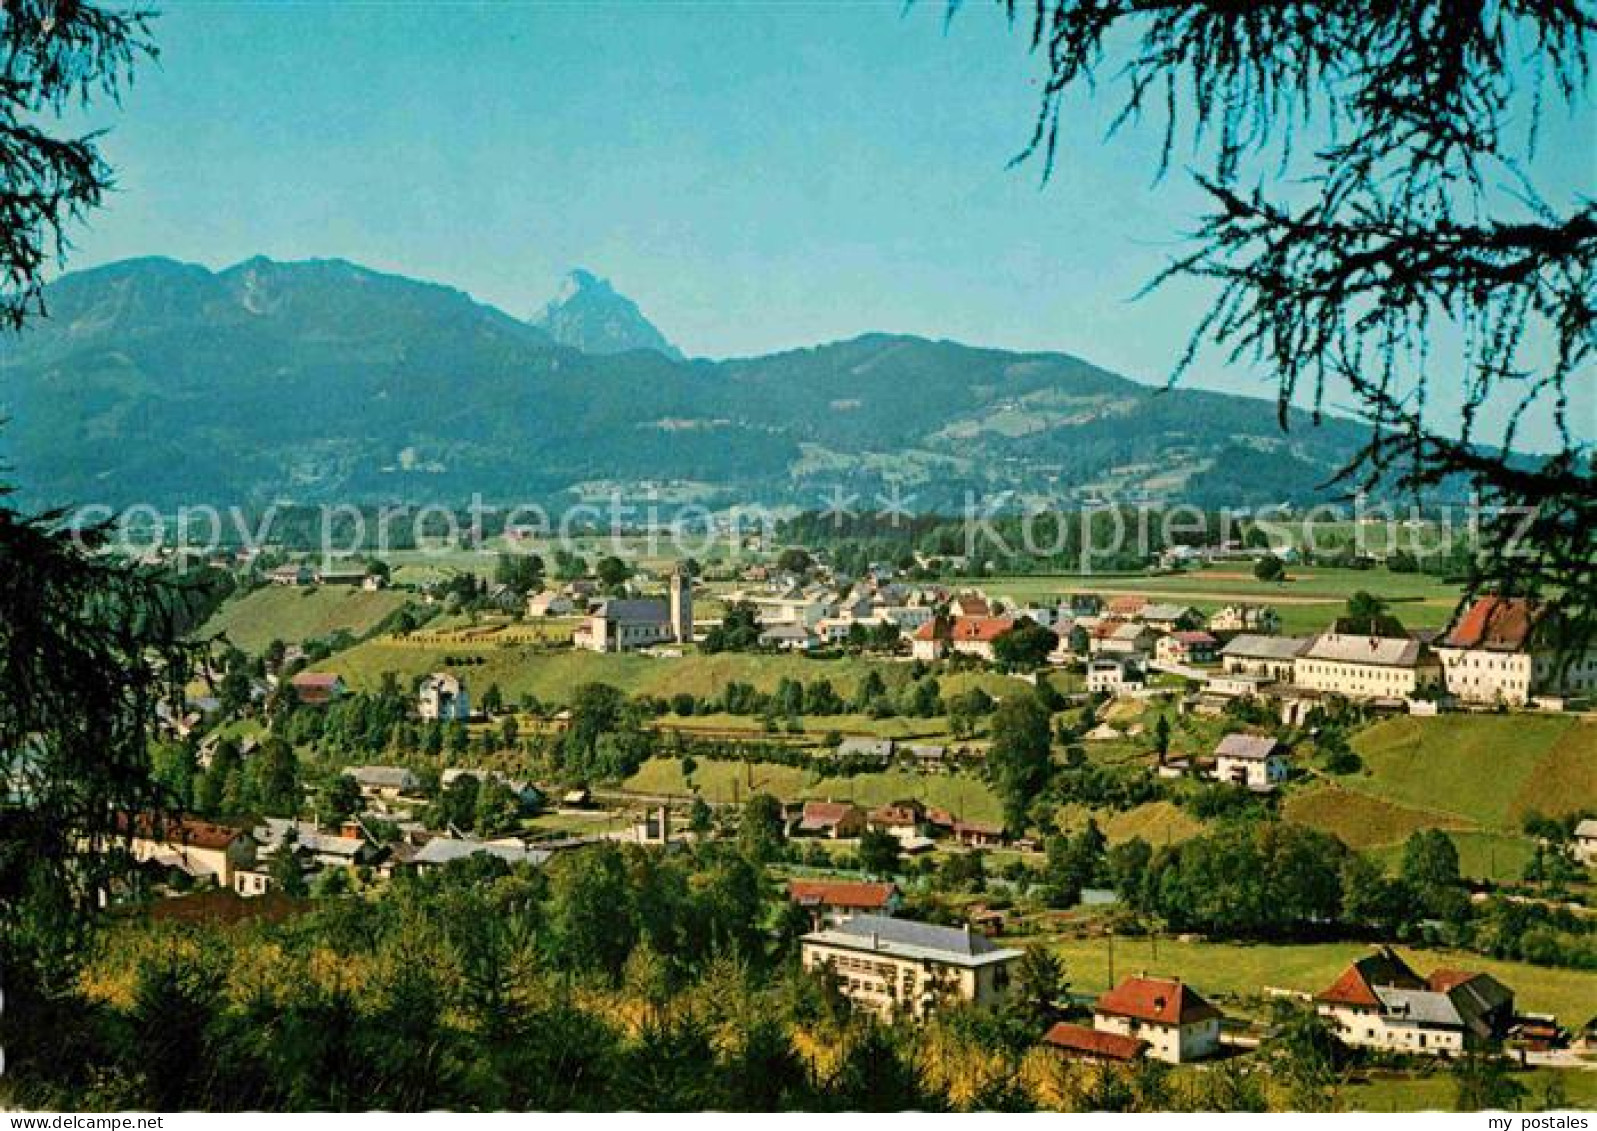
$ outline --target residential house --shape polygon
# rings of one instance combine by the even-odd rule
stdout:
[[[295,587],[311,585],[315,579],[315,572],[306,564],[285,564],[267,572],[266,577],[270,584]]]
[[[804,803],[794,834],[798,836],[818,836],[833,839],[846,839],[858,837],[865,828],[865,812],[854,804],[825,801],[809,801]]]
[[[800,623],[778,623],[763,629],[759,638],[759,643],[762,647],[773,648],[784,651],[807,651],[819,645],[820,641],[818,636]]]
[[[1579,822],[1574,831],[1574,853],[1577,859],[1588,866],[1597,866],[1597,818],[1586,818]]]
[[[1269,790],[1287,779],[1290,767],[1286,753],[1278,741],[1271,737],[1236,733],[1224,736],[1214,750],[1215,767],[1214,776],[1218,781],[1245,786],[1255,790]]]
[[[919,1018],[935,1010],[942,1002],[959,1001],[988,1005],[1001,1001],[1010,992],[1010,965],[1021,956],[1021,951],[1002,947],[970,929],[939,926],[878,915],[860,915],[807,935],[801,941],[801,960],[805,970],[828,970],[842,993],[858,1005],[888,1017],[899,1009]]]
[[[187,876],[190,880],[215,883],[218,887],[233,888],[235,870],[252,867],[255,861],[255,843],[244,828],[182,815],[164,817],[142,813],[132,824],[127,849],[133,860],[142,865],[152,865]],[[125,833],[130,828],[125,818],[119,823]]]
[[[418,692],[418,714],[422,720],[454,721],[466,722],[471,715],[468,691],[464,680],[448,672],[435,672],[422,680]]]
[[[1296,660],[1313,641],[1309,637],[1282,637],[1252,634],[1244,634],[1233,638],[1219,651],[1223,670],[1229,674],[1257,676],[1271,680],[1289,682],[1293,679]]]
[[[1422,696],[1428,692],[1442,689],[1442,664],[1433,651],[1423,643],[1408,636],[1363,635],[1338,631],[1334,629],[1317,636],[1294,663],[1293,680],[1298,687],[1358,699],[1403,700]]]
[[[1522,706],[1536,698],[1584,694],[1597,690],[1597,650],[1588,650],[1575,657],[1559,657],[1542,607],[1528,600],[1486,596],[1475,601],[1434,647],[1442,663],[1447,692],[1463,702],[1490,705]]]
[[[994,646],[995,641],[1013,628],[1015,622],[1008,618],[985,616],[956,617],[950,627],[949,648],[956,653],[975,656],[987,661],[993,661],[996,657]]]
[[[497,857],[509,864],[527,863],[536,867],[545,864],[553,854],[547,849],[529,846],[513,840],[485,841],[472,838],[435,837],[422,846],[409,862],[419,870],[441,867],[454,861],[480,855]]]
[[[1221,1012],[1190,987],[1179,980],[1137,976],[1126,979],[1113,989],[1099,997],[1094,1009],[1094,1030],[1147,1041],[1147,1056],[1171,1063],[1185,1063],[1214,1055],[1219,1049]]]
[[[949,615],[955,619],[968,618],[988,618],[994,616],[994,610],[984,595],[967,592],[956,596],[949,602]]]
[[[1232,604],[1221,608],[1209,617],[1208,630],[1217,633],[1248,633],[1268,636],[1279,632],[1281,623],[1279,613],[1272,607],[1247,604]]]
[[[314,821],[293,821],[277,818],[266,818],[263,824],[254,830],[254,838],[259,846],[260,857],[269,859],[286,850],[294,852],[307,866],[319,868],[336,867],[354,867],[370,863],[378,854],[377,848],[355,829],[356,835],[323,832]]]
[[[909,799],[894,802],[877,808],[868,813],[867,822],[870,828],[889,833],[900,839],[915,837],[925,822],[925,806],[917,800]]]
[[[550,590],[528,595],[525,608],[525,615],[530,618],[556,617],[571,615],[577,607],[570,597],[557,591]]]
[[[1001,825],[961,820],[956,820],[951,829],[954,839],[961,844],[972,847],[990,848],[1002,846],[1006,839],[1006,831]]]
[[[1089,649],[1094,654],[1126,655],[1133,654],[1146,655],[1152,652],[1158,635],[1146,625],[1133,622],[1105,620],[1094,627],[1090,635]]]
[[[1088,694],[1105,693],[1115,697],[1125,691],[1139,689],[1144,686],[1144,672],[1137,656],[1105,655],[1092,659],[1087,666],[1086,683]]]
[[[665,599],[635,598],[606,600],[597,606],[573,635],[573,645],[597,652],[618,652],[670,643],[691,643],[693,636],[691,578],[679,566],[667,578],[668,593]]]
[[[300,672],[292,677],[291,686],[299,702],[307,706],[323,706],[335,701],[345,694],[346,688],[342,678],[335,673],[315,672]]]
[[[1057,1022],[1043,1036],[1044,1045],[1069,1059],[1109,1063],[1130,1063],[1142,1059],[1150,1046],[1147,1040],[1066,1022]]]
[[[890,882],[868,882],[822,879],[796,879],[790,881],[788,888],[789,899],[811,913],[813,925],[818,928],[825,924],[836,924],[856,914],[892,916],[901,904],[901,897],[897,886]]]
[[[941,618],[935,618],[924,623],[916,629],[911,638],[911,654],[914,659],[926,662],[931,662],[942,659],[946,654],[950,645],[951,629],[949,622]]]
[[[1213,662],[1219,645],[1217,640],[1207,632],[1192,630],[1181,630],[1159,638],[1155,644],[1155,657],[1162,662],[1178,664],[1204,664]]]
[[[1442,969],[1423,979],[1389,947],[1383,947],[1351,964],[1330,987],[1314,997],[1318,1012],[1330,1022],[1345,1045],[1433,1055],[1449,1055],[1484,1046],[1506,1034],[1514,1018],[1513,992],[1488,974]]]

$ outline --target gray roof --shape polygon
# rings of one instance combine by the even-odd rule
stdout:
[[[930,744],[915,744],[908,747],[909,752],[914,758],[931,760],[940,759],[946,756],[947,749],[944,745]],[[1593,822],[1594,833],[1597,833],[1597,822]]]
[[[1254,761],[1262,761],[1279,751],[1279,744],[1274,738],[1236,733],[1225,735],[1215,749],[1215,756]]]
[[[1419,641],[1405,637],[1379,637],[1325,633],[1316,638],[1303,654],[1304,658],[1311,659],[1407,668],[1414,667],[1422,657],[1424,647]]]
[[[979,966],[1010,961],[1020,956],[1020,951],[1001,947],[985,936],[967,928],[953,928],[882,916],[858,915],[837,926],[805,936],[806,940],[849,949],[870,951],[901,958],[926,959],[950,965]]]
[[[499,857],[510,863],[527,862],[536,866],[545,863],[550,857],[549,851],[523,846],[486,842],[473,839],[456,839],[439,837],[430,841],[415,854],[414,863],[421,865],[439,865],[483,853]]]
[[[1222,656],[1256,659],[1267,659],[1284,661],[1294,659],[1308,647],[1310,639],[1301,637],[1242,634],[1233,638],[1221,651]]]

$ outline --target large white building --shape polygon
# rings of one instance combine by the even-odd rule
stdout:
[[[886,1016],[900,1010],[919,1017],[948,1001],[967,1001],[980,1005],[998,1002],[1009,993],[1010,965],[1022,955],[1020,951],[1002,947],[967,927],[953,928],[876,915],[861,915],[807,935],[801,941],[801,960],[805,970],[830,970],[843,994],[861,1006]]]
[[[1597,651],[1587,651],[1562,665],[1553,645],[1540,633],[1542,612],[1535,604],[1523,599],[1488,597],[1476,600],[1435,648],[1444,668],[1447,692],[1461,701],[1474,704],[1520,706],[1539,696],[1557,697],[1587,694],[1597,689]]]

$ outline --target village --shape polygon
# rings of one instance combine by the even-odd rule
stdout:
[[[493,868],[534,869],[602,845],[666,853],[721,840],[746,844],[756,820],[780,848],[765,860],[770,890],[806,916],[794,956],[861,1009],[886,1020],[926,1017],[954,1003],[993,1008],[1011,996],[1027,949],[1062,939],[1069,954],[1110,953],[1105,990],[1060,992],[1059,1015],[1034,1037],[1062,1058],[1105,1064],[1223,1062],[1253,1052],[1272,1030],[1270,1002],[1285,997],[1310,1007],[1345,1047],[1383,1057],[1453,1059],[1485,1049],[1513,1049],[1521,1067],[1580,1069],[1597,1046],[1597,1004],[1588,993],[1527,1008],[1502,963],[1472,969],[1458,949],[1400,954],[1397,936],[1340,946],[1344,966],[1320,985],[1213,985],[1165,970],[1115,974],[1115,931],[1149,944],[1148,924],[1132,925],[1133,892],[1112,875],[1123,834],[1096,849],[1068,896],[1041,895],[1067,849],[1118,816],[1099,805],[1063,827],[1037,810],[990,800],[1004,791],[993,752],[1005,697],[1045,700],[1045,759],[1068,774],[1100,769],[1138,797],[1131,814],[1179,806],[1282,806],[1325,784],[1327,736],[1382,725],[1425,726],[1444,720],[1566,719],[1581,729],[1597,678],[1597,653],[1564,658],[1536,604],[1481,596],[1443,627],[1409,631],[1383,602],[1360,590],[1317,633],[1284,634],[1280,611],[1266,600],[1233,600],[1205,610],[1176,599],[1064,591],[1049,601],[1000,597],[983,585],[926,583],[885,565],[849,579],[804,554],[800,572],[763,563],[710,582],[682,563],[525,587],[480,584],[470,613],[395,634],[385,656],[425,639],[424,656],[450,660],[401,684],[387,673],[384,695],[399,695],[407,738],[386,744],[403,758],[324,763],[302,750],[293,803],[275,815],[238,823],[219,808],[140,821],[127,846],[152,892],[180,902],[208,891],[238,899],[341,898],[474,860]],[[173,740],[191,748],[201,777],[225,757],[246,765],[286,730],[273,715],[326,716],[371,697],[372,682],[325,650],[277,646],[228,719],[206,695],[168,710]],[[646,662],[657,694],[616,700],[639,711],[636,754],[619,774],[561,763],[558,751],[592,723],[582,702],[515,701],[470,662],[500,636],[518,640],[517,664]],[[1588,777],[1562,828],[1538,831],[1537,866],[1559,870],[1555,888],[1454,875],[1469,900],[1530,899],[1583,926],[1597,852],[1597,802]],[[807,666],[820,676],[852,654],[907,674],[901,689],[848,698],[795,677],[729,711],[735,680],[719,695],[671,693],[673,671],[715,657]],[[387,569],[324,572],[293,562],[263,574],[266,590],[392,592]],[[1449,937],[1424,916],[1403,929],[1402,942]],[[986,702],[964,715],[940,680]],[[446,587],[420,588],[423,606],[446,599]],[[961,887],[946,878],[975,869],[978,881]]]

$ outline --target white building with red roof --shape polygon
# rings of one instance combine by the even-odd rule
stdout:
[[[827,879],[796,879],[789,881],[788,899],[809,911],[816,926],[826,923],[837,923],[856,914],[894,915],[901,903],[899,889],[892,882],[870,882]]]
[[[1094,1008],[1094,1030],[1147,1041],[1147,1056],[1171,1063],[1185,1063],[1214,1055],[1219,1049],[1221,1011],[1180,980],[1138,976],[1126,979],[1113,989],[1100,996]]]
[[[991,661],[995,659],[994,645],[997,639],[1013,629],[1015,622],[1008,617],[970,616],[956,618],[950,627],[949,648],[956,653],[975,656],[984,660]]]
[[[1490,1044],[1506,1034],[1514,1019],[1514,992],[1487,973],[1441,968],[1424,979],[1389,947],[1383,947],[1353,962],[1330,987],[1315,996],[1316,1009],[1332,1025],[1345,1045],[1432,1055],[1450,1055]]]

